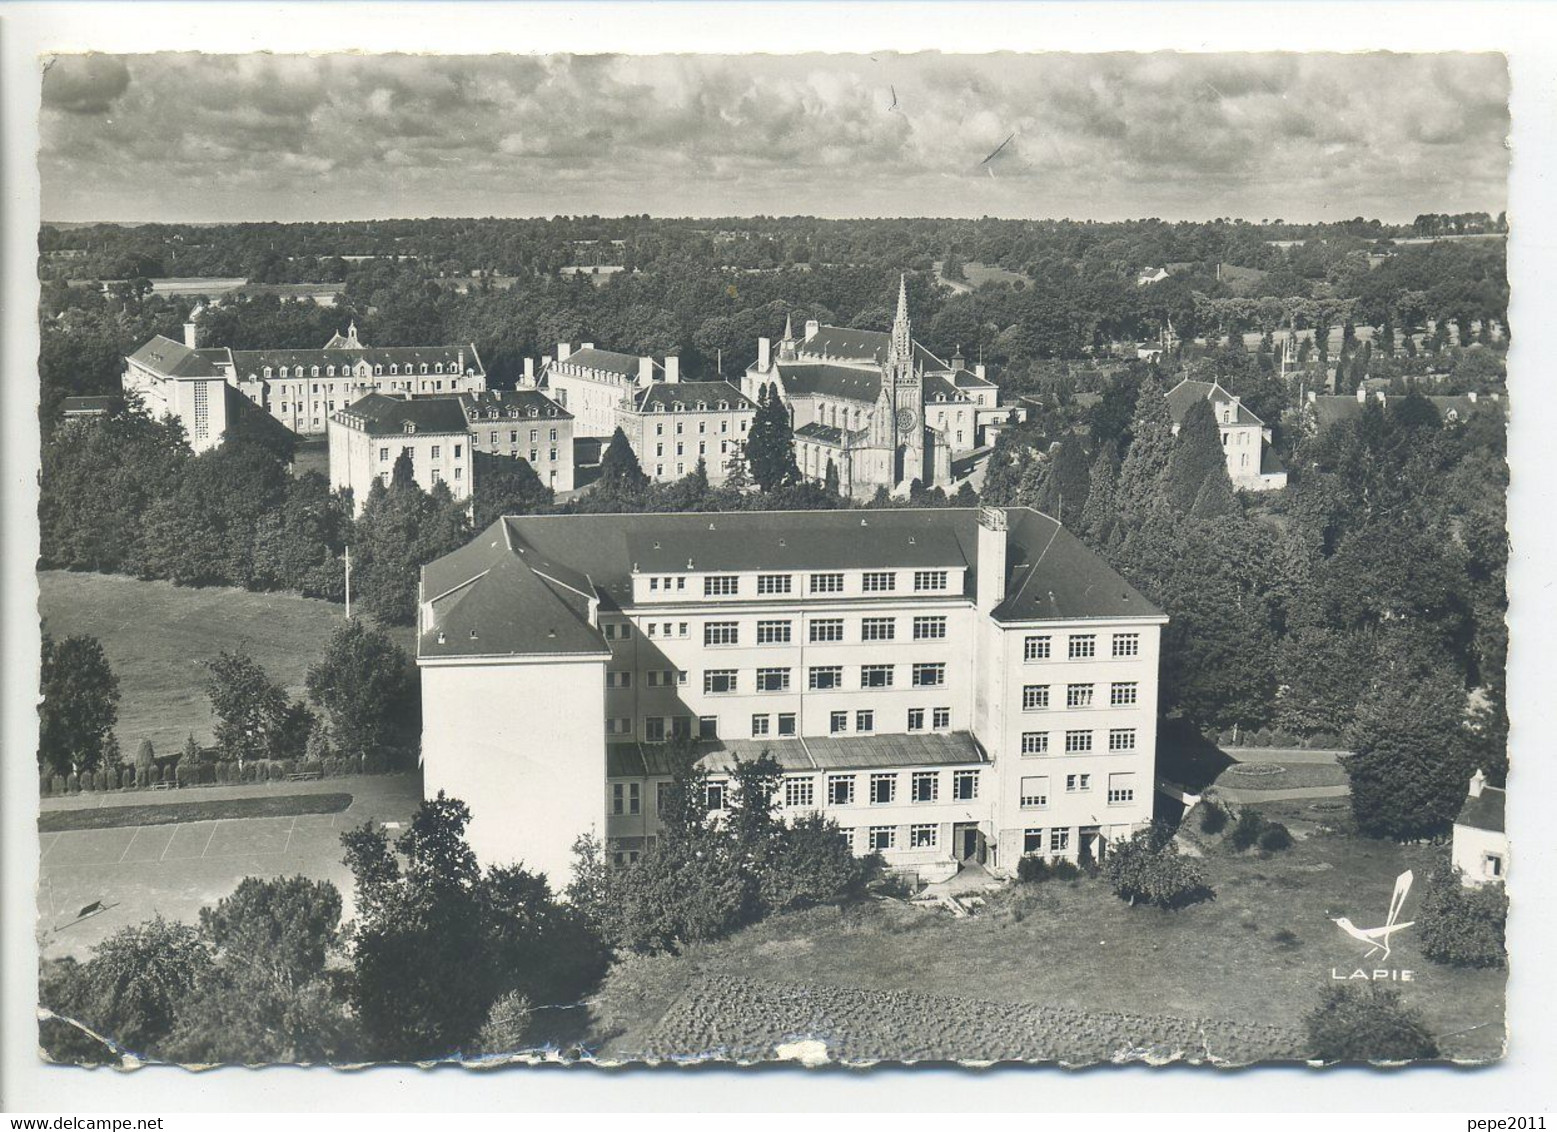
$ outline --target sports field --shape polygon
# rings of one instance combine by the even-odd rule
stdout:
[[[289,786],[288,796],[351,794],[351,804],[338,812],[149,824],[40,834],[40,880],[37,894],[39,942],[42,955],[87,957],[90,947],[118,929],[159,915],[195,923],[200,909],[230,893],[243,877],[303,875],[336,883],[350,916],[352,893],[349,873],[342,862],[340,833],[370,820],[394,827],[405,825],[421,798],[420,774],[355,777]],[[168,807],[186,806],[193,797],[214,802],[257,797],[255,786],[186,789],[162,795],[137,792],[136,800],[164,798]],[[78,920],[79,910],[99,903],[105,910]]]

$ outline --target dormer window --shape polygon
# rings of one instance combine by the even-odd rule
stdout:
[[[311,376],[316,377],[320,376],[320,371],[319,366],[315,365],[311,368]]]
[[[383,374],[383,367],[382,363],[376,363],[373,368],[374,376],[380,376]]]
[[[403,431],[407,434],[412,434],[416,432],[416,427],[414,423],[410,421],[406,421],[403,425]]]
[[[272,377],[272,367],[266,366],[263,370],[263,377],[268,380]]]
[[[426,363],[422,363],[420,369],[421,374],[425,375],[429,372],[429,368]]]

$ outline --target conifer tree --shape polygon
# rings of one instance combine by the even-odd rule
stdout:
[[[1174,510],[1181,515],[1190,515],[1206,481],[1219,477],[1227,480],[1226,459],[1214,410],[1209,400],[1197,400],[1186,411],[1170,457],[1167,472],[1167,497]]]
[[[1172,421],[1165,395],[1159,386],[1148,383],[1141,392],[1132,426],[1132,441],[1121,463],[1117,491],[1118,511],[1122,517],[1136,521],[1161,505],[1165,478],[1173,446]]]
[[[1082,530],[1093,537],[1100,535],[1115,516],[1117,509],[1117,490],[1120,465],[1117,442],[1111,439],[1100,446],[1089,473],[1089,490],[1080,523]]]
[[[622,429],[618,427],[614,432],[601,462],[601,471],[596,491],[606,498],[620,500],[634,498],[648,485],[648,478],[642,469],[638,459]]]

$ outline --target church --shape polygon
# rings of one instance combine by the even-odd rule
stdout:
[[[769,385],[791,414],[797,463],[807,479],[825,480],[833,468],[843,494],[868,498],[881,488],[904,495],[915,480],[927,487],[953,488],[953,460],[978,448],[982,428],[1001,419],[996,386],[986,377],[982,363],[970,371],[959,356],[947,363],[913,340],[907,305],[906,277],[901,277],[896,316],[889,333],[806,323],[804,338],[796,338],[788,320],[775,356],[770,339],[758,339],[758,358],[742,377],[742,392],[755,401]]]

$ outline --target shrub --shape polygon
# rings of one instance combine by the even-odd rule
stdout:
[[[1227,840],[1235,850],[1245,851],[1255,846],[1266,829],[1266,820],[1258,811],[1246,807],[1241,811]]]
[[[1506,960],[1505,932],[1508,902],[1503,884],[1490,884],[1474,888],[1463,886],[1461,872],[1442,866],[1431,875],[1416,918],[1420,927],[1423,953],[1434,962],[1451,966],[1483,968],[1504,966]]]
[[[510,991],[496,1000],[490,1008],[476,1040],[477,1052],[486,1056],[509,1054],[523,1049],[533,1012],[529,997],[518,991]]]
[[[363,773],[373,775],[385,773],[387,768],[386,760],[382,753],[376,752],[364,757],[363,764]]]
[[[74,771],[69,774],[67,779],[67,783],[70,793],[74,794],[79,793],[81,788],[79,775]]]
[[[1280,729],[1275,729],[1271,733],[1272,746],[1282,748],[1291,748],[1297,746],[1297,739],[1290,733]]]
[[[185,761],[181,761],[175,770],[176,782],[179,787],[188,787],[194,783],[198,772],[196,767]]]
[[[1083,874],[1083,869],[1075,862],[1063,857],[1054,859],[1050,867],[1050,874],[1054,879],[1067,881],[1079,879]]]
[[[312,759],[308,759],[303,762],[302,767],[302,772],[317,775],[323,773],[323,764],[320,760]]]
[[[1162,824],[1155,824],[1112,847],[1104,866],[1105,874],[1115,894],[1133,905],[1139,901],[1163,908],[1178,908],[1212,897],[1203,868],[1196,862],[1181,855],[1172,839],[1172,830]]]
[[[1304,1017],[1311,1058],[1328,1063],[1347,1061],[1402,1061],[1436,1057],[1440,1051],[1418,1012],[1405,1005],[1398,991],[1383,984],[1369,982],[1361,985],[1348,983],[1327,986],[1314,1010]]]
[[[52,779],[50,775],[41,773],[39,787],[40,795],[46,797],[51,793]]]
[[[148,781],[148,785],[156,785],[160,784],[162,777],[162,772],[159,766],[153,764],[149,772]]]
[[[1048,879],[1050,874],[1048,866],[1043,857],[1035,854],[1028,854],[1019,858],[1017,868],[1017,880],[1022,883],[1039,883]]]
[[[1281,822],[1268,822],[1259,837],[1258,844],[1262,850],[1273,852],[1282,851],[1292,847],[1293,839],[1288,828]]]
[[[121,780],[123,788],[134,788],[143,785],[142,773],[137,766],[127,765],[122,768]]]
[[[52,793],[55,795],[62,795],[67,793],[67,780],[63,775],[55,774],[52,779]]]
[[[1219,834],[1225,829],[1228,823],[1228,813],[1224,807],[1213,801],[1208,801],[1203,804],[1198,826],[1202,832],[1211,835]]]
[[[1267,728],[1262,727],[1249,737],[1250,745],[1259,748],[1269,748],[1272,744],[1272,732]]]

